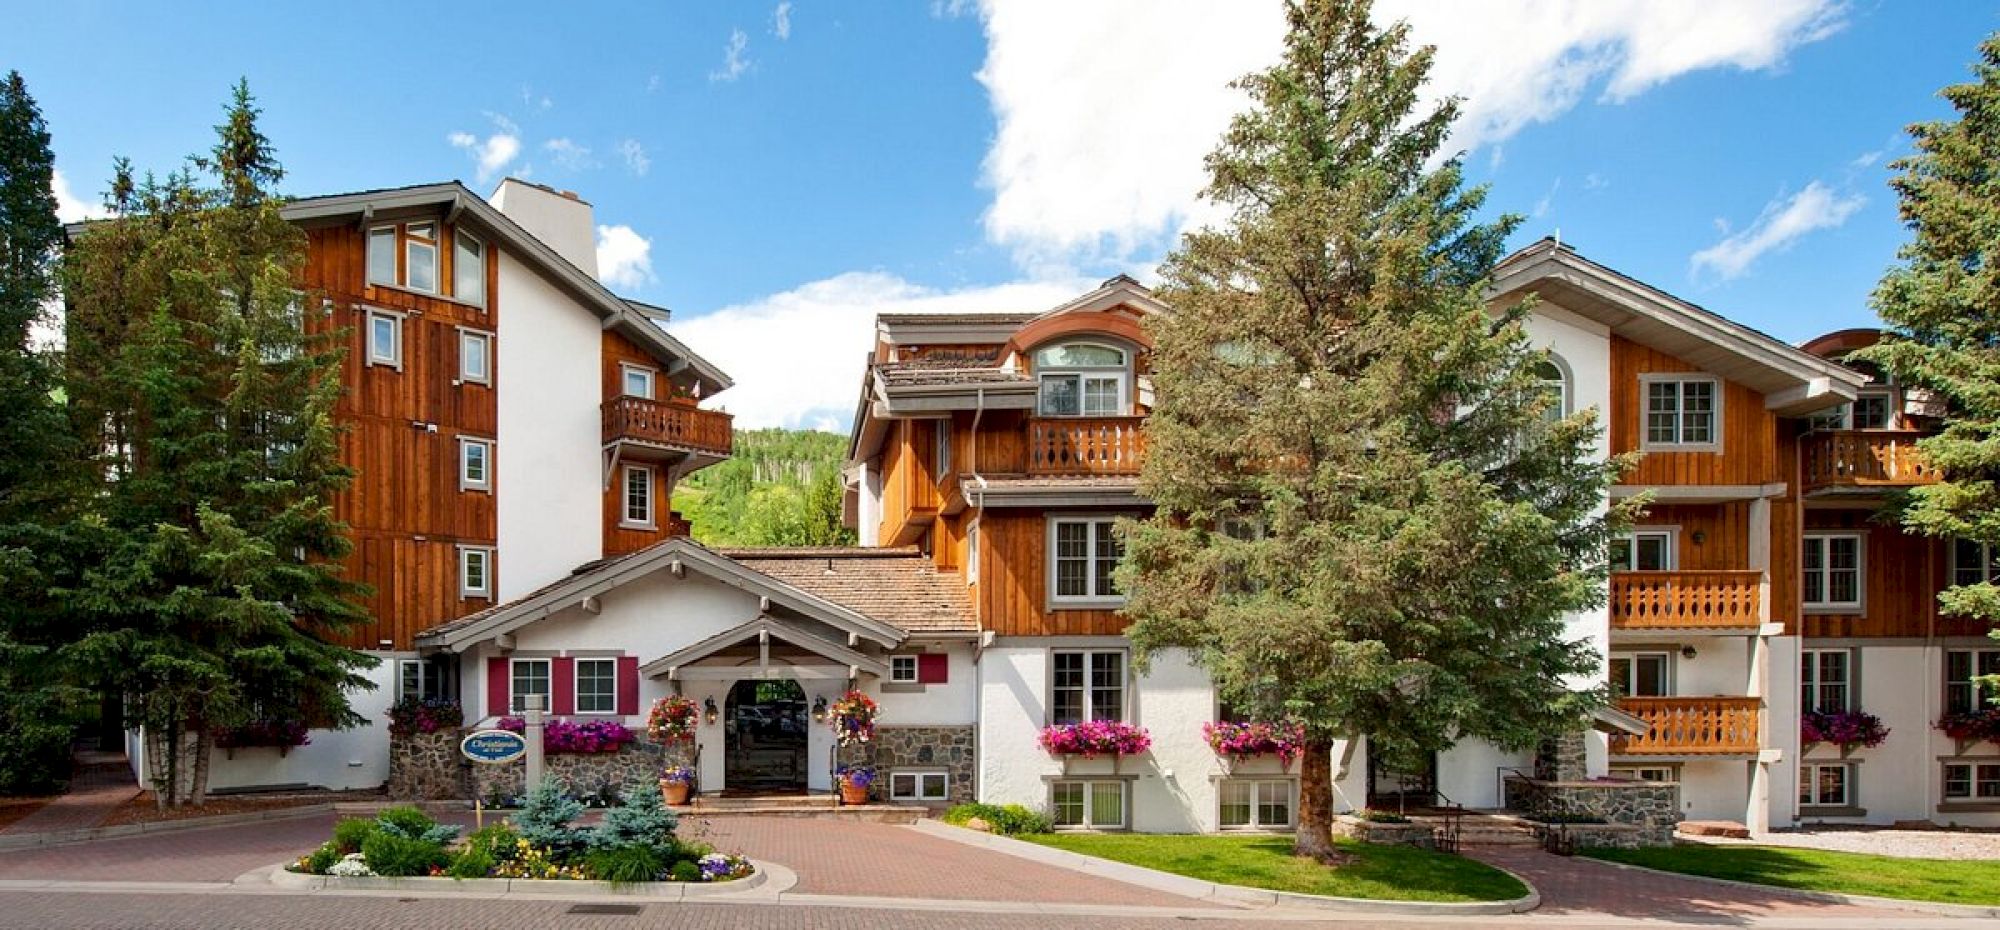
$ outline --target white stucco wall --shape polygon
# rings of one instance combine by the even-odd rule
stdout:
[[[1534,773],[1534,752],[1508,752],[1487,741],[1479,739],[1465,739],[1439,755],[1438,790],[1450,801],[1472,809],[1493,809],[1503,806],[1501,778],[1511,770],[1530,775]]]
[[[1680,780],[1684,818],[1691,820],[1715,820],[1744,823],[1749,795],[1749,767],[1752,763],[1739,759],[1690,761],[1681,765]]]
[[[209,786],[212,791],[293,785],[301,785],[338,790],[375,788],[388,781],[389,745],[386,713],[394,700],[396,658],[414,657],[411,653],[368,653],[383,660],[373,669],[362,672],[376,687],[348,694],[352,710],[368,721],[366,725],[344,730],[310,730],[308,744],[281,754],[277,748],[217,749],[212,753]]]
[[[494,454],[498,513],[497,579],[499,601],[511,600],[560,578],[602,554],[601,331],[597,317],[504,250],[499,257],[496,364],[498,383],[498,435]]]

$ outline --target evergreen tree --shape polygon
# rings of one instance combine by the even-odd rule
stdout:
[[[332,511],[332,496],[352,478],[339,461],[333,411],[340,387],[341,336],[307,316],[318,302],[295,288],[305,255],[303,234],[285,220],[269,187],[283,177],[246,85],[238,84],[213,151],[190,169],[135,182],[122,162],[112,184],[114,218],[82,233],[66,261],[71,409],[97,449],[94,524],[102,526],[101,548],[68,599],[72,615],[89,619],[89,633],[66,649],[78,662],[117,684],[148,731],[151,778],[164,805],[203,802],[211,746],[220,730],[262,717],[337,728],[364,723],[348,706],[347,692],[368,682],[356,673],[374,660],[330,642],[338,631],[368,618],[353,600],[362,589],[341,577],[337,563],[351,547]]]
[[[1187,648],[1230,708],[1258,719],[1297,721],[1305,730],[1296,849],[1301,856],[1331,857],[1331,747],[1366,733],[1371,751],[1400,768],[1469,736],[1518,750],[1581,727],[1602,692],[1568,687],[1600,669],[1590,644],[1568,639],[1564,615],[1604,601],[1607,488],[1623,465],[1597,457],[1594,413],[1554,417],[1523,329],[1525,306],[1491,312],[1482,296],[1515,218],[1475,223],[1485,191],[1463,188],[1457,159],[1432,162],[1458,109],[1454,100],[1416,112],[1432,50],[1408,51],[1406,26],[1376,29],[1365,2],[1301,0],[1288,4],[1289,30],[1281,62],[1240,82],[1252,101],[1209,157],[1207,196],[1229,210],[1226,225],[1189,234],[1162,267],[1159,295],[1175,311],[1150,319],[1155,396],[1141,485],[1157,514],[1122,528],[1127,551],[1117,575],[1141,661],[1169,647]]]
[[[1918,442],[1921,453],[1942,475],[1940,483],[1914,488],[1900,506],[1903,525],[1919,535],[2000,544],[2000,369],[2000,254],[1993,254],[2000,223],[2000,33],[1982,42],[1974,81],[1945,88],[1941,94],[1958,113],[1957,119],[1911,126],[1915,153],[1890,165],[1902,173],[1891,182],[1900,199],[1900,214],[1913,237],[1899,252],[1903,263],[1887,272],[1873,295],[1873,306],[1890,327],[1883,342],[1856,354],[1908,388],[1930,392],[1944,407],[1943,430]],[[1939,597],[1944,613],[2000,622],[2000,588],[1989,581],[1946,589]]]
[[[763,429],[736,432],[732,459],[690,475],[675,489],[674,507],[690,521],[694,538],[707,545],[738,546],[812,545],[817,546],[854,545],[855,534],[840,524],[843,490],[839,469],[845,446],[843,436],[808,430]]]

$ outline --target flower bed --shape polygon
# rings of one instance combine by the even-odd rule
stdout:
[[[215,747],[226,749],[274,747],[287,751],[291,748],[308,745],[310,740],[306,723],[296,720],[254,720],[237,726],[221,729],[215,737]]]
[[[1145,729],[1118,721],[1104,721],[1100,720],[1071,724],[1058,724],[1049,726],[1042,731],[1039,738],[1040,746],[1053,755],[1081,755],[1086,757],[1135,755],[1146,752],[1150,747],[1150,736]]]
[[[1303,727],[1296,723],[1284,723],[1240,722],[1218,721],[1204,724],[1203,732],[1211,748],[1219,755],[1224,755],[1237,759],[1259,755],[1273,755],[1278,757],[1282,765],[1288,768],[1303,752],[1304,734]]]
[[[1990,707],[1972,711],[1948,714],[1935,725],[1950,738],[1963,742],[1984,741],[2000,743],[2000,707]]]
[[[1839,746],[1843,751],[1858,747],[1875,748],[1885,741],[1889,731],[1877,716],[1861,711],[1855,710],[1836,712],[1809,712],[1801,716],[1801,739],[1806,744],[1825,742]]]
[[[610,720],[591,720],[582,722],[554,719],[546,722],[543,729],[543,746],[547,753],[615,753],[623,746],[636,741],[636,734],[623,724]],[[498,729],[525,734],[526,726],[524,718],[509,716],[499,720]]]

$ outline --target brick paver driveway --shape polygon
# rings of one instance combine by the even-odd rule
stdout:
[[[1508,870],[1528,880],[1542,894],[1542,904],[1533,914],[1541,918],[1573,915],[1670,920],[1694,923],[1736,923],[1762,918],[1880,919],[1886,927],[1923,916],[1910,912],[1840,904],[1828,904],[1774,890],[1739,888],[1612,866],[1583,857],[1562,857],[1535,850],[1501,849],[1471,849],[1473,857]]]

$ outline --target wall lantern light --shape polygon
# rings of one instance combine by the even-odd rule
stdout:
[[[1694,646],[1690,645],[1685,645],[1680,649],[1681,658],[1691,660],[1697,656],[1697,651]]]
[[[712,696],[705,698],[704,705],[704,715],[706,723],[712,725],[717,722],[719,715],[719,710]]]
[[[828,703],[825,695],[817,697],[812,707],[812,719],[816,722],[825,722],[828,711]]]

